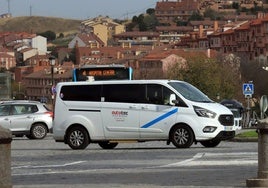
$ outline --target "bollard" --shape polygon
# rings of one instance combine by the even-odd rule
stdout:
[[[12,188],[11,179],[11,147],[12,135],[10,131],[11,130],[5,129],[0,126],[0,187],[3,188]]]
[[[246,184],[247,182],[247,187],[268,187],[268,118],[258,121],[257,129],[258,135],[258,169],[257,178],[247,179]]]

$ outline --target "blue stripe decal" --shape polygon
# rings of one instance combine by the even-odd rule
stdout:
[[[173,109],[175,110],[170,111],[165,114],[164,114],[157,118],[153,120],[142,126],[140,127],[143,128],[147,128],[153,125],[166,118],[170,116],[178,111],[178,108]]]

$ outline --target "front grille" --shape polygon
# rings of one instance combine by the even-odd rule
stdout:
[[[234,124],[234,116],[232,115],[220,115],[219,117],[219,121],[222,125],[227,126],[233,126]]]

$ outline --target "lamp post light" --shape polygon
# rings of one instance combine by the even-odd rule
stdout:
[[[51,67],[51,81],[52,85],[51,89],[52,95],[51,97],[52,101],[52,106],[54,110],[54,86],[55,88],[54,83],[54,71],[55,61],[55,57],[54,56],[50,56],[49,59],[49,60]]]

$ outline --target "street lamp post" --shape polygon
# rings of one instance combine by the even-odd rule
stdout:
[[[51,81],[52,85],[51,89],[52,93],[51,97],[52,101],[52,106],[54,109],[54,86],[55,88],[54,83],[54,71],[55,61],[55,57],[54,56],[50,56],[49,59],[49,60],[51,67]]]

